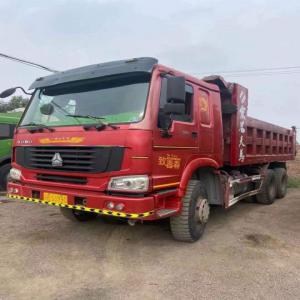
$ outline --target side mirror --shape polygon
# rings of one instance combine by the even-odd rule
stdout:
[[[167,99],[166,98],[167,102],[182,103],[184,103],[185,99],[185,78],[181,76],[176,76],[178,77],[168,77],[167,80],[167,91],[166,95]]]
[[[17,88],[12,88],[8,89],[4,91],[0,94],[0,98],[5,98],[10,96],[15,93],[15,92]]]
[[[28,95],[32,96],[32,94],[28,92],[25,91],[24,88],[23,88],[19,86],[17,87],[11,88],[4,91],[0,94],[0,98],[5,98],[10,96],[15,93],[15,92],[17,89],[21,89],[23,92],[24,93]]]
[[[45,115],[49,115],[48,116],[52,114],[54,111],[54,106],[50,103],[46,104],[45,104],[40,107],[40,110],[41,114]]]
[[[166,103],[164,107],[164,114],[167,115],[175,114],[176,115],[184,115],[185,113],[185,105],[182,103]]]

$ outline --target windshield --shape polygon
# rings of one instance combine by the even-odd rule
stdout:
[[[140,121],[144,115],[150,79],[150,74],[146,73],[132,73],[132,74],[104,77],[96,79],[76,82],[38,89],[35,93],[28,109],[21,122],[20,126],[31,124],[38,124],[50,126],[59,126],[89,124],[100,122],[107,123],[128,123]]]

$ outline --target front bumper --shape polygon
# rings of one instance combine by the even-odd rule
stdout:
[[[129,197],[112,195],[108,195],[103,193],[79,190],[75,191],[70,189],[42,187],[33,185],[22,185],[21,183],[9,182],[8,185],[8,197],[11,198],[37,203],[47,204],[49,205],[68,208],[82,211],[93,212],[103,215],[107,215],[124,218],[133,219],[145,219],[149,220],[158,218],[155,212],[155,203],[157,202],[154,196],[138,197]],[[49,193],[67,195],[67,204],[63,204],[44,200],[43,193]],[[116,204],[120,203],[124,204],[124,208],[122,211],[108,210],[106,206],[108,202],[112,202]],[[79,197],[85,199],[85,205],[78,205],[75,199]],[[35,197],[36,193],[40,194],[39,198]]]

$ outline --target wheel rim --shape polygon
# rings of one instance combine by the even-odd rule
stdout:
[[[202,198],[198,198],[196,203],[196,207],[195,218],[196,224],[202,224],[200,225],[207,223],[209,217],[210,209],[207,199]]]

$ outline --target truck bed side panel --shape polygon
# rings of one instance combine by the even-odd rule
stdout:
[[[295,153],[296,133],[294,129],[288,129],[281,127],[262,121],[247,116],[248,102],[248,93],[247,89],[238,84],[234,84],[232,90],[231,104],[235,105],[237,111],[228,116],[224,115],[224,121],[229,118],[224,129],[224,143],[225,147],[224,158],[225,164],[233,166],[256,164],[267,163],[277,161],[285,161],[294,159]]]

